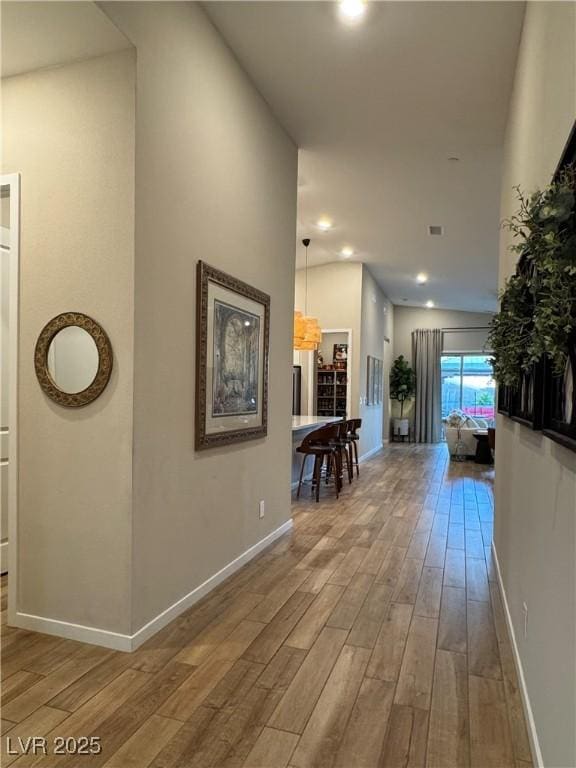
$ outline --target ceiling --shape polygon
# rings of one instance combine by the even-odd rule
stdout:
[[[1,77],[9,77],[30,71],[94,57],[131,47],[129,42],[96,5],[92,2],[18,2],[3,0],[0,7],[1,33]]]
[[[344,25],[333,2],[207,2],[204,7],[278,118],[300,148],[298,202],[298,237],[311,236],[310,265],[339,260],[342,246],[354,248],[354,258],[363,261],[395,304],[420,305],[432,299],[438,307],[475,311],[492,311],[496,306],[500,181],[502,145],[524,9],[521,2],[371,2],[364,18],[357,25]],[[335,224],[329,232],[321,232],[315,224],[321,216],[328,216]],[[416,285],[415,275],[423,270],[430,278],[425,287]],[[429,236],[428,225],[442,225],[444,235]],[[303,264],[300,245],[297,265]]]

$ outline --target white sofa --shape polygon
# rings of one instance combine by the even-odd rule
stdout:
[[[477,417],[473,418],[459,411],[454,411],[444,421],[444,432],[450,456],[456,455],[456,447],[459,440],[463,442],[466,448],[466,456],[475,456],[477,442],[474,436],[475,432],[486,430],[489,425],[485,420]],[[459,423],[460,426],[452,426]]]

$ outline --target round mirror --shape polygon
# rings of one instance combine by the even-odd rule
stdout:
[[[87,331],[78,326],[68,326],[59,331],[53,338],[48,348],[48,370],[55,385],[63,392],[72,394],[80,392],[88,388],[95,378],[98,370],[99,355],[95,341]]]
[[[84,314],[71,312],[58,315],[45,326],[38,339],[35,352],[35,366],[38,379],[43,390],[52,399],[61,405],[72,407],[82,406],[91,402],[100,395],[108,383],[112,368],[112,349],[106,333],[98,323]]]

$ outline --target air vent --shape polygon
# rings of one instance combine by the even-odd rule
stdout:
[[[428,227],[429,233],[429,235],[434,236],[442,236],[443,234],[443,227],[439,225],[431,225]]]

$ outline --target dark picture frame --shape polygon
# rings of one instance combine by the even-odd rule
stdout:
[[[367,357],[367,367],[366,390],[366,405],[374,405],[374,388],[375,366],[375,358],[369,355]]]
[[[564,375],[557,375],[549,361],[544,361],[543,370],[543,416],[542,430],[544,435],[555,442],[571,450],[576,452],[576,393],[572,387],[571,397],[567,398],[565,382],[568,372],[568,366],[571,366],[571,380],[576,379],[576,337],[572,337],[569,344],[567,369]],[[576,122],[575,122],[555,174],[556,178],[566,166],[576,163]],[[567,421],[564,415],[567,410],[570,415]]]
[[[508,385],[500,384],[497,391],[497,412],[501,415],[508,417],[511,415],[511,409],[512,389]]]
[[[342,362],[345,364],[347,363],[348,355],[348,343],[342,343],[338,344],[333,344],[333,363]]]
[[[368,354],[367,359],[366,396],[366,405],[377,405],[382,403],[383,393],[382,395],[383,381],[383,361]]]
[[[565,377],[557,375],[549,361],[545,362],[544,369],[544,395],[543,418],[543,434],[552,440],[571,450],[576,452],[576,389],[572,388],[571,397],[567,399],[564,384]],[[576,338],[573,338],[570,345],[568,363],[571,367],[572,375],[572,383],[576,375]],[[563,414],[568,407],[570,415],[567,420]]]
[[[197,267],[195,447],[197,451],[265,437],[267,433],[270,306],[270,296],[256,288],[199,260]]]
[[[544,369],[543,362],[539,361],[532,366],[531,370],[522,374],[522,382],[519,389],[509,392],[509,411],[507,415],[513,420],[535,431],[541,430],[543,422],[543,403]]]

